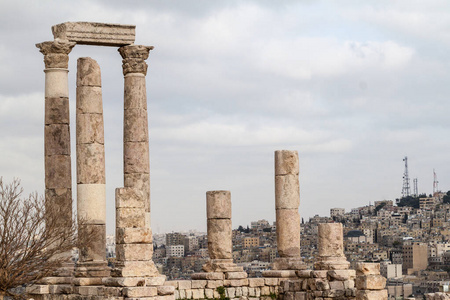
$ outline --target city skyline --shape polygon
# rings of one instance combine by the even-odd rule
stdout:
[[[233,207],[233,228],[260,219],[275,221],[273,152],[281,149],[298,150],[300,160],[300,215],[306,219],[316,214],[327,216],[331,207],[353,208],[375,201],[399,198],[402,190],[403,158],[408,155],[410,179],[419,178],[419,193],[431,194],[434,168],[438,176],[440,191],[449,191],[450,166],[447,113],[449,109],[450,82],[448,51],[450,47],[450,11],[444,1],[415,2],[403,1],[334,2],[330,1],[285,1],[274,3],[267,1],[226,2],[190,1],[153,1],[132,4],[101,0],[75,3],[19,1],[1,3],[0,81],[1,175],[6,182],[19,177],[26,192],[44,192],[44,157],[43,153],[44,91],[43,56],[33,44],[53,39],[50,26],[67,21],[90,21],[136,25],[136,44],[155,46],[148,60],[147,88],[149,115],[152,226],[155,232],[181,231],[185,228],[206,231],[205,192],[211,190],[230,190]],[[116,49],[77,45],[70,54],[69,69],[73,188],[75,192],[75,78],[77,57],[89,56],[98,61],[102,71],[105,130],[108,235],[114,231],[114,189],[123,186],[122,157],[123,79],[120,56]]]

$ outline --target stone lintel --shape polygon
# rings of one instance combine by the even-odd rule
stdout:
[[[75,42],[78,44],[104,46],[116,46],[121,47],[121,46],[134,44],[135,38],[135,25],[126,25],[105,23],[83,22],[66,22],[52,26],[52,31],[55,39],[67,40],[71,42]]]

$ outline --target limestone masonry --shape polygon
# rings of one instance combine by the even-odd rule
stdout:
[[[44,56],[45,70],[45,190],[46,204],[61,207],[72,207],[68,73],[69,53],[76,44],[117,47],[122,60],[122,70],[124,77],[124,107],[123,142],[124,186],[116,189],[115,197],[116,219],[116,262],[113,268],[108,267],[105,254],[106,240],[105,156],[101,70],[96,61],[88,57],[79,58],[77,66],[76,121],[76,149],[77,205],[78,216],[84,225],[79,230],[81,239],[84,232],[94,232],[97,238],[85,248],[81,249],[78,262],[74,265],[67,253],[67,263],[49,277],[26,289],[36,299],[130,299],[160,300],[228,298],[233,299],[272,300],[276,298],[290,300],[323,299],[387,299],[386,279],[380,275],[380,264],[360,263],[356,270],[351,270],[343,252],[343,232],[341,223],[319,224],[319,257],[312,270],[307,270],[300,254],[300,223],[299,160],[297,151],[275,150],[275,199],[278,257],[269,270],[264,272],[262,278],[248,278],[247,273],[232,260],[231,192],[223,190],[206,192],[207,229],[209,257],[201,272],[192,274],[192,280],[168,281],[158,272],[152,259],[153,243],[150,219],[150,177],[148,121],[146,87],[147,61],[152,46],[134,45],[136,26],[82,22],[68,22],[52,26],[54,40],[36,45]],[[71,215],[61,216],[61,226],[71,226]]]

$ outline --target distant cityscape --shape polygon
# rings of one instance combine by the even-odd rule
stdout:
[[[449,284],[450,258],[450,195],[437,191],[432,195],[409,196],[395,200],[376,201],[372,204],[352,209],[346,212],[344,208],[330,208],[330,217],[316,215],[307,221],[301,220],[301,251],[303,260],[311,270],[318,252],[318,223],[341,222],[344,227],[344,241],[345,253],[353,269],[357,262],[379,262],[381,266],[381,273],[388,279],[387,286],[390,297],[407,297],[412,294],[420,294],[429,292],[448,291]],[[208,258],[208,243],[206,233],[192,230],[188,232],[175,232],[153,235],[154,250],[153,259],[161,273],[166,275],[168,280],[183,279],[190,279],[191,274],[201,271]],[[262,272],[269,269],[272,262],[277,257],[276,222],[270,223],[266,220],[257,220],[248,225],[241,225],[232,232],[233,250],[233,260],[247,272],[250,277],[261,277]],[[107,252],[110,262],[114,262],[115,253],[114,236],[107,236]]]

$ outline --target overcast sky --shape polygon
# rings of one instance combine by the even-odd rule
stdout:
[[[206,228],[205,191],[230,189],[233,203],[233,228],[263,218],[271,222],[275,220],[273,153],[279,149],[298,150],[300,159],[301,215],[306,220],[315,214],[328,215],[331,207],[351,208],[401,196],[404,155],[408,156],[410,177],[418,179],[419,193],[432,193],[434,167],[442,191],[450,190],[450,120],[450,7],[448,1],[187,1],[119,1],[115,0],[65,1],[6,1],[0,1],[0,174],[6,182],[19,177],[27,193],[34,191],[44,193],[44,62],[35,44],[53,39],[50,26],[68,21],[88,21],[136,25],[136,44],[155,46],[148,60],[147,89],[149,116],[152,224],[154,232],[162,232]],[[73,188],[76,192],[75,147],[75,81],[77,57],[89,56],[98,61],[102,69],[106,159],[108,234],[114,231],[114,188],[123,186],[122,165],[123,81],[120,56],[115,47],[76,46],[70,54],[69,77],[71,120]]]

